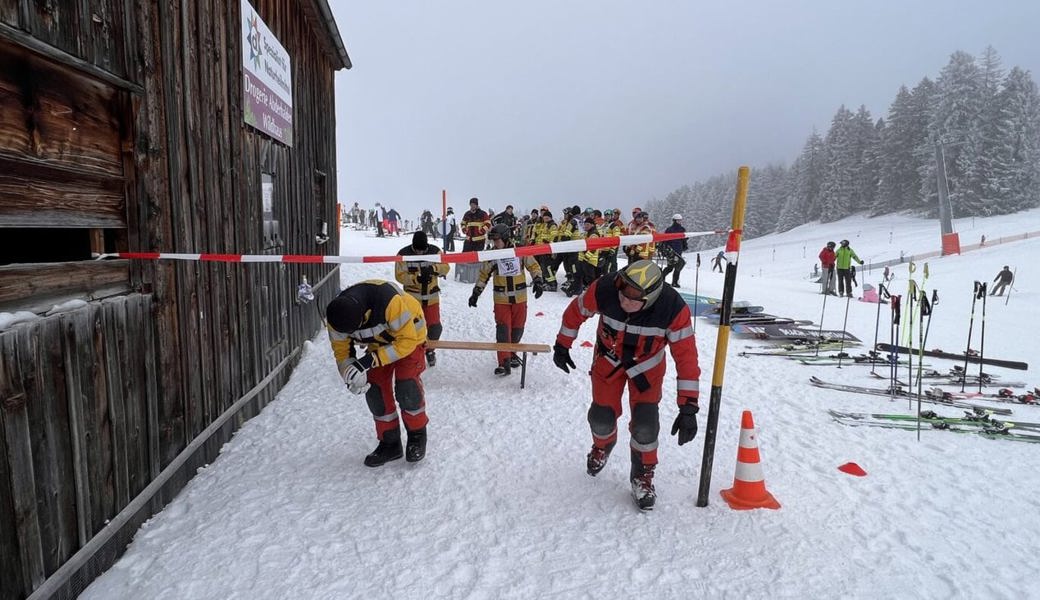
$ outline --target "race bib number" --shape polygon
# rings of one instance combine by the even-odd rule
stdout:
[[[499,274],[503,276],[512,276],[520,274],[521,270],[520,258],[512,257],[514,258],[500,259],[496,260]]]

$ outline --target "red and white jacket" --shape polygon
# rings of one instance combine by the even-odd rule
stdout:
[[[669,346],[677,371],[677,393],[680,406],[690,400],[696,402],[699,397],[699,385],[700,369],[689,307],[675,290],[666,286],[649,310],[627,313],[621,308],[617,283],[618,273],[612,273],[595,280],[587,290],[571,301],[564,312],[562,324],[556,341],[565,347],[570,348],[582,324],[597,313],[601,314],[595,347],[595,356],[623,369],[639,390],[644,391],[662,382],[650,382],[645,374],[665,361],[665,346]]]

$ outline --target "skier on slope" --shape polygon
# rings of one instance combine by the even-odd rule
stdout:
[[[1005,288],[1013,283],[1014,276],[1009,267],[1005,265],[995,278],[993,283],[996,283],[990,293],[991,296],[1003,296]]]
[[[677,369],[676,389],[679,413],[670,431],[682,446],[696,436],[700,370],[689,308],[676,291],[665,284],[660,268],[649,259],[634,262],[618,272],[605,274],[566,307],[554,350],[554,364],[566,373],[575,366],[569,351],[583,322],[599,312],[600,316],[591,371],[592,403],[587,414],[594,444],[587,456],[587,473],[593,477],[603,469],[617,440],[617,421],[621,413],[621,398],[626,386],[629,390],[631,467],[630,480],[634,499],[641,510],[653,509],[656,498],[653,478],[658,456],[659,406],[666,369],[665,346],[669,346]]]
[[[421,374],[426,368],[424,357],[427,329],[420,303],[392,283],[380,280],[367,280],[348,287],[329,303],[326,310],[329,337],[339,371],[349,390],[355,394],[365,394],[367,405],[373,416],[379,445],[364,460],[365,466],[376,467],[405,456],[409,463],[424,459],[426,449],[427,418]],[[405,428],[408,433],[406,452],[402,453],[397,404],[402,409]],[[366,355],[358,357],[358,344],[366,345]]]

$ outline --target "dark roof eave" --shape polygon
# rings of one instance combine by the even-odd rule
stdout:
[[[345,68],[350,69],[352,64],[340,34],[333,14],[327,0],[313,0],[319,12],[320,19],[325,28],[330,43],[335,53],[334,58],[338,59],[338,63],[334,65],[337,70]]]

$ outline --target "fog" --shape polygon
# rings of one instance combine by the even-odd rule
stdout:
[[[378,202],[395,208],[412,220],[426,207],[439,213],[441,190],[447,190],[449,205],[464,209],[469,196],[480,196],[482,207],[529,209],[541,204],[627,208],[664,195],[682,185],[748,165],[793,161],[813,128],[824,134],[837,107],[865,105],[875,118],[884,117],[900,85],[913,86],[924,77],[936,78],[954,50],[978,55],[991,44],[1008,67],[1040,70],[1040,1],[997,2],[879,1],[866,6],[820,0],[741,2],[662,0],[641,3],[606,0],[483,2],[472,0],[354,2],[330,1],[354,68],[337,73],[336,106],[339,202],[370,207]]]

